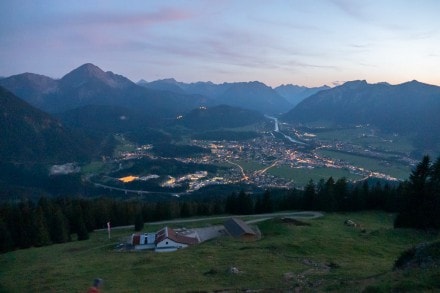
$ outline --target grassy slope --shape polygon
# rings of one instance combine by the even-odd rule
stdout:
[[[107,239],[106,231],[92,233],[91,240],[17,251],[0,255],[0,292],[84,292],[95,276],[105,279],[105,292],[183,292],[191,290],[206,290],[260,288],[286,290],[302,283],[312,291],[360,291],[366,287],[388,291],[392,288],[420,290],[439,287],[440,270],[423,271],[392,272],[393,262],[403,250],[417,243],[439,239],[434,235],[410,230],[392,229],[393,217],[387,213],[373,213],[331,214],[319,219],[309,220],[311,226],[296,226],[270,221],[258,224],[264,238],[256,242],[241,242],[225,238],[215,240],[172,253],[155,253],[151,252],[129,253],[114,252],[112,248],[121,238],[131,234],[131,230],[114,230],[111,241]],[[343,221],[349,218],[362,225],[368,231],[362,234],[359,229],[344,226]],[[242,272],[234,276],[227,271],[233,265]],[[339,267],[328,269],[322,267],[323,263],[334,263]],[[158,228],[149,226],[146,230],[153,231]]]

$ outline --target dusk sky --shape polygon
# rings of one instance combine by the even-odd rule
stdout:
[[[440,86],[440,0],[352,0],[220,1],[114,1],[104,0],[94,1],[2,0],[0,4],[0,76],[31,72],[58,78],[84,63],[92,63],[105,70],[126,76],[136,83],[141,78],[149,81],[171,77],[184,82],[204,81],[223,82],[258,80],[272,86],[289,83],[308,86],[332,85],[350,80],[365,79],[371,83],[385,81],[394,84],[415,80]]]

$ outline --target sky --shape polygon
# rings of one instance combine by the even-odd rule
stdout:
[[[205,0],[201,1],[157,0],[124,1],[100,0],[1,0],[0,5],[0,77],[29,72],[59,78],[85,63],[92,63],[104,70],[120,74],[136,82],[142,79],[149,81],[171,77],[183,82],[210,81],[217,83],[241,81],[260,81],[273,87],[283,84],[294,84],[308,86],[335,85],[351,80],[366,80],[370,83],[385,82],[396,84],[414,80],[440,86],[440,0],[270,0]]]

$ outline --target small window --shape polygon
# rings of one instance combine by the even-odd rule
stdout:
[[[168,241],[167,240],[166,245],[168,245]]]

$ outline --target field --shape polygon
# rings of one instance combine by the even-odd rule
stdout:
[[[333,141],[342,141],[361,146],[365,148],[373,148],[379,151],[398,153],[409,153],[414,150],[413,144],[411,141],[411,137],[395,135],[393,134],[379,133],[375,129],[367,127],[352,128],[330,129],[327,131],[321,131],[316,133],[317,137],[322,140]]]
[[[104,279],[104,292],[208,292],[218,290],[228,290],[233,293],[243,289],[263,289],[267,292],[284,292],[299,287],[308,291],[359,292],[366,288],[370,292],[398,290],[426,291],[440,288],[440,269],[427,270],[413,269],[405,271],[392,271],[393,263],[402,251],[417,243],[439,239],[438,235],[410,230],[392,228],[393,215],[380,212],[329,214],[321,218],[306,221],[311,226],[298,226],[275,219],[266,221],[258,224],[263,236],[261,240],[254,242],[244,242],[227,238],[220,238],[172,253],[136,252],[116,252],[113,247],[133,232],[129,229],[115,229],[110,241],[105,230],[92,233],[90,240],[16,251],[0,255],[0,292],[84,292],[94,278],[99,277]],[[363,229],[348,227],[342,223],[348,218],[362,225]],[[155,231],[160,227],[147,225],[144,231]],[[239,273],[230,273],[231,266],[237,268]]]
[[[351,173],[347,169],[331,168],[323,167],[310,169],[304,168],[291,168],[287,166],[278,166],[267,171],[271,174],[275,176],[293,180],[294,183],[298,186],[305,186],[312,178],[316,184],[321,178],[326,180],[330,177],[332,177],[336,180],[340,178],[344,177],[349,180],[358,180],[362,177]]]
[[[266,172],[276,177],[284,178],[292,181],[298,186],[305,186],[312,178],[316,184],[321,178],[326,180],[332,176],[336,180],[343,177],[347,178],[349,180],[358,180],[362,178],[360,175],[352,174],[349,170],[338,168],[330,168],[326,167],[312,168],[311,169],[305,168],[292,168],[288,166],[282,165],[271,168]],[[252,172],[263,169],[270,165],[263,165],[255,161],[237,161],[238,164],[242,166],[245,171],[245,173]]]
[[[387,174],[399,179],[406,179],[411,170],[411,167],[395,161],[393,160],[384,160],[377,158],[368,157],[345,153],[336,151],[326,150],[320,150],[317,152],[321,155],[334,159],[338,160],[342,160],[351,164],[355,166],[364,168],[375,172],[379,172]]]

